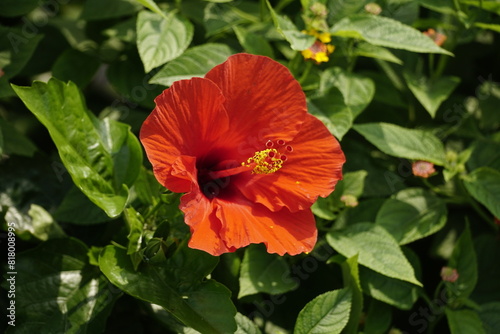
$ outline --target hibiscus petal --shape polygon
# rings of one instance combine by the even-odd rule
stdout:
[[[246,246],[252,243],[265,243],[268,253],[276,253],[280,255],[288,254],[293,255],[305,252],[310,252],[313,248],[316,242],[317,234],[316,224],[313,215],[309,209],[292,213],[286,209],[276,212],[269,211],[266,207],[248,201],[242,197],[238,200],[231,200],[217,199],[214,201],[217,206],[217,216],[223,223],[219,233],[220,236],[228,247],[239,248]]]
[[[290,72],[286,67],[267,57],[244,54],[237,54],[232,56],[225,62],[217,66],[207,73],[205,77],[218,85],[226,99],[225,104],[230,120],[232,131],[225,140],[238,144],[240,153],[251,157],[257,150],[265,149],[264,145],[269,138],[277,135],[284,140],[291,140],[298,131],[307,111],[305,96],[299,83],[295,80]]]
[[[199,157],[212,149],[215,144],[221,141],[221,137],[229,130],[229,119],[223,106],[224,98],[220,90],[212,81],[202,78],[194,78],[189,80],[183,80],[176,82],[155,99],[156,107],[144,122],[140,132],[140,138],[149,160],[153,166],[156,177],[161,184],[165,186],[175,160],[181,155]]]
[[[227,247],[223,240],[219,237],[221,226],[221,222],[216,216],[216,212],[212,202],[205,197],[201,192],[195,190],[181,197],[181,202],[180,209],[184,212],[186,225],[189,225],[192,235],[188,243],[189,247],[205,251],[215,256],[229,252],[233,252],[237,249],[233,247]]]
[[[282,168],[274,173],[265,175],[245,174],[233,180],[238,188],[249,200],[262,204],[273,211],[279,211],[283,206],[294,212],[308,208],[315,202],[318,196],[327,197],[334,189],[336,184],[342,177],[342,166],[345,161],[345,157],[337,140],[332,136],[323,123],[312,115],[308,115],[299,132],[292,141],[288,143],[293,149],[287,156]]]
[[[165,180],[165,187],[173,192],[180,193],[189,192],[192,188],[197,182],[196,158],[189,156],[181,156],[176,159],[172,165],[169,176]]]

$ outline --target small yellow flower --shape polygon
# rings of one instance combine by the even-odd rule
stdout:
[[[301,51],[302,54],[305,59],[310,59],[314,60],[317,64],[329,61],[329,55],[334,52],[335,46],[326,43],[331,42],[331,37],[330,33],[326,32],[319,32],[315,29],[311,29],[307,31],[302,31],[303,33],[314,36],[316,40],[312,46],[305,50]]]

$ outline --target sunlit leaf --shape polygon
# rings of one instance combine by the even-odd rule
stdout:
[[[257,34],[239,26],[234,26],[233,29],[238,40],[240,44],[247,53],[267,56],[274,59],[274,53],[272,48],[268,41],[263,37]]]
[[[167,16],[164,13],[153,0],[135,0],[139,3],[149,9],[155,13],[160,15],[166,18],[167,20]]]
[[[389,123],[367,123],[363,124],[356,124],[353,128],[384,153],[401,158],[429,161],[437,165],[444,165],[445,161],[445,155],[443,143],[437,137],[430,133],[422,130],[405,128]]]
[[[310,47],[314,43],[316,38],[314,36],[306,34],[300,31],[288,17],[276,13],[270,4],[269,0],[266,0],[267,5],[273,19],[274,24],[277,29],[284,37],[290,44],[292,49],[299,51],[304,50]]]
[[[392,198],[386,200],[377,215],[375,223],[385,228],[401,245],[423,238],[440,230],[445,225],[447,218],[447,211],[445,202],[434,194],[421,188],[408,188],[399,192]]]
[[[334,87],[338,88],[344,97],[345,103],[351,110],[354,118],[356,118],[371,102],[375,94],[375,84],[371,79],[362,75],[351,73],[342,69],[339,67],[334,67],[326,70],[321,74],[320,83],[320,95]]]
[[[416,279],[414,269],[404,255],[396,241],[383,227],[370,223],[359,223],[345,227],[340,230],[333,230],[327,234],[327,240],[330,245],[341,254],[347,257],[351,257],[358,254],[358,260],[359,264],[363,265],[381,274],[386,276],[415,284],[421,286],[422,284]],[[385,256],[378,256],[383,253]]]
[[[155,13],[148,11],[141,11],[138,16],[137,23],[137,44],[140,56],[145,68],[145,73],[181,55],[188,47],[193,37],[194,29],[192,24],[186,19],[172,12],[167,14],[167,18]]]
[[[330,291],[318,296],[307,304],[301,311],[298,316],[293,334],[336,334],[341,332],[347,324],[349,318],[349,314],[351,306],[352,293],[349,287],[345,289]]]
[[[449,76],[443,76],[433,79],[428,79],[425,77],[416,75],[408,72],[404,72],[404,76],[409,88],[415,96],[433,118],[434,118],[439,107],[450,95],[453,92],[460,82],[460,78]]]
[[[221,44],[216,44],[208,43],[188,49],[185,53],[168,63],[155,74],[149,82],[166,86],[170,86],[176,81],[184,79],[189,79],[193,77],[202,77],[211,69],[215,66],[225,61],[233,52],[227,45]]]
[[[450,52],[438,46],[428,37],[424,35],[419,31],[398,21],[386,17],[364,14],[356,14],[342,19],[334,24],[330,31],[334,36],[362,39],[369,43],[380,46],[417,52],[426,53],[438,53],[452,55]]]
[[[122,212],[128,197],[128,187],[132,185],[138,174],[142,159],[142,152],[138,140],[131,132],[127,125],[106,119],[100,122],[92,113],[87,110],[80,92],[73,82],[65,83],[53,78],[47,84],[40,82],[34,82],[32,87],[22,87],[13,85],[14,90],[30,110],[47,129],[58,150],[63,163],[74,182],[87,197],[106,212],[111,217],[116,217]]]

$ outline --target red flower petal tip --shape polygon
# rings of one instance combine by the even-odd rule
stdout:
[[[286,67],[267,57],[245,54],[236,54],[207,73],[205,77],[176,82],[156,99],[156,107],[145,121],[141,129],[140,138],[157,179],[162,185],[175,192],[183,193],[180,206],[192,233],[189,246],[216,255],[235,250],[253,243],[264,243],[270,253],[293,255],[313,250],[317,236],[317,229],[310,207],[319,196],[326,197],[334,190],[336,184],[342,177],[342,168],[345,158],[338,142],[320,121],[307,112],[305,96],[300,86]]]

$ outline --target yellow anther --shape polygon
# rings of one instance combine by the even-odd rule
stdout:
[[[254,166],[252,172],[256,174],[268,174],[273,173],[280,169],[283,165],[283,161],[280,157],[280,155],[276,149],[266,149],[261,151],[256,152],[254,156],[248,159],[246,163],[242,163],[242,165],[247,167]]]

